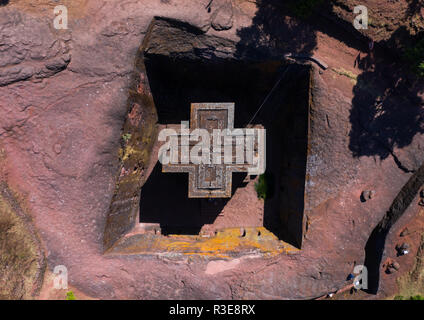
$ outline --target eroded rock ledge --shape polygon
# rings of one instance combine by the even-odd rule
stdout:
[[[59,72],[66,69],[71,59],[71,54],[70,43],[71,37],[69,32],[61,33],[52,31],[46,21],[40,18],[35,18],[15,10],[6,8],[1,10],[0,15],[0,86],[5,86],[12,83],[32,79],[41,79],[50,77]]]

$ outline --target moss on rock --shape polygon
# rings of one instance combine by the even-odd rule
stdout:
[[[0,183],[0,299],[32,299],[37,295],[40,289],[45,268],[44,256],[41,252],[39,242],[30,225],[31,221],[24,213],[16,198],[12,193],[5,183]]]

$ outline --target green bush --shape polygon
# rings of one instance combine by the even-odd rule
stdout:
[[[132,135],[128,133],[122,135],[122,139],[126,142],[127,142],[131,139]]]
[[[313,12],[316,7],[324,2],[324,0],[293,0],[289,2],[289,7],[291,11],[292,11],[294,15],[300,18],[307,18],[311,16]]]
[[[273,184],[273,179],[271,175],[269,174],[263,174],[259,176],[258,180],[255,184],[255,189],[257,193],[258,198],[261,199],[261,198],[265,200],[266,199],[271,197],[273,192],[272,188]]]
[[[416,41],[415,45],[405,50],[405,58],[411,66],[413,70],[419,77],[424,78],[424,38],[423,36],[420,40]]]
[[[394,297],[394,300],[424,300],[424,297],[420,295],[411,296],[408,298],[407,298],[403,296],[399,295]]]
[[[420,77],[424,77],[424,61],[419,64],[417,70],[418,68],[417,72]]]
[[[73,292],[72,291],[68,291],[66,294],[66,300],[76,300],[76,298]]]

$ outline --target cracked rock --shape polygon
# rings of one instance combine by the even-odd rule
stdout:
[[[231,1],[224,1],[222,4],[222,1],[219,1],[217,6],[219,7],[213,12],[212,17],[212,28],[218,31],[227,30],[231,29],[233,25],[233,10],[232,6]]]
[[[12,9],[7,9],[0,12],[0,42],[1,46],[0,57],[0,86],[5,86],[12,83],[33,78],[44,78],[49,77],[65,69],[70,62],[69,45],[70,34],[57,35],[49,27],[48,21],[31,17]]]
[[[373,190],[366,190],[361,193],[361,201],[364,202],[371,199],[375,196],[375,191]]]
[[[395,262],[390,263],[387,267],[385,271],[388,274],[392,274],[396,272],[400,269],[400,264],[398,262],[394,261]]]
[[[409,235],[410,233],[408,228],[405,228],[400,234],[401,238],[402,237]]]
[[[408,254],[409,252],[410,245],[407,243],[404,243],[396,245],[396,249],[398,256],[400,256]]]
[[[400,264],[398,262],[394,261],[391,265],[391,267],[395,269],[397,272],[400,268]]]

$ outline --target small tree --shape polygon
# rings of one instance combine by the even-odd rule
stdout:
[[[259,176],[258,180],[255,184],[255,189],[257,193],[258,198],[261,199],[261,198],[265,200],[272,197],[273,193],[273,178],[271,174],[267,173],[266,173]]]
[[[257,193],[258,198],[263,199],[265,200],[267,196],[267,183],[265,174],[263,174],[259,176],[258,180],[255,184],[255,189]]]
[[[324,2],[323,0],[291,0],[293,1],[289,1],[289,7],[291,11],[292,11],[294,15],[300,18],[305,18],[303,19],[310,17],[314,11],[315,8]]]
[[[76,298],[73,292],[72,291],[68,291],[66,294],[66,300],[76,300]]]
[[[411,66],[413,70],[419,77],[424,78],[424,35],[420,40],[416,41],[416,43],[411,47],[406,49],[405,52],[405,57],[408,62]]]

